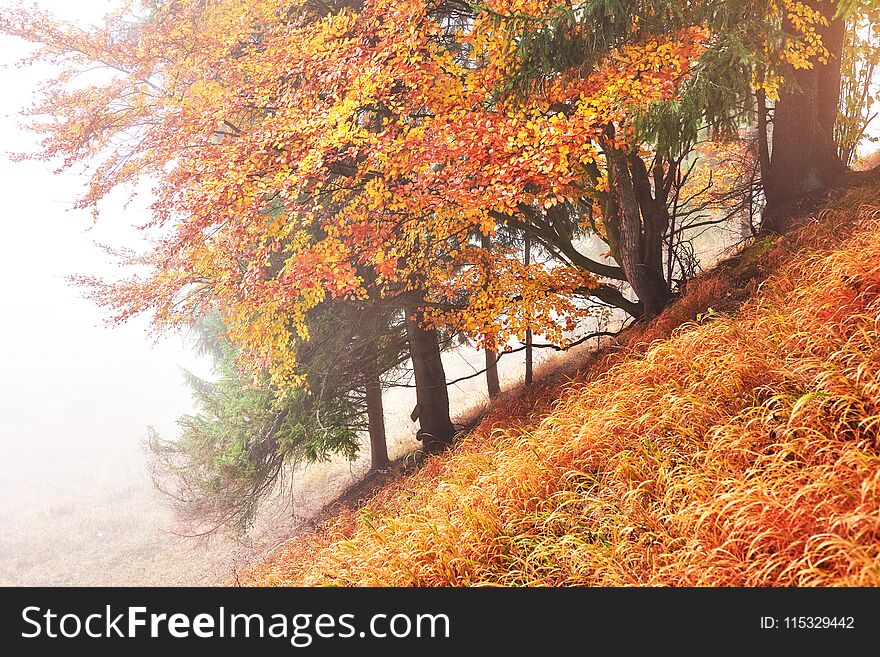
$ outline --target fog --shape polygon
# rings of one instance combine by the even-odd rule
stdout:
[[[180,365],[202,373],[205,367],[190,355],[181,336],[154,344],[145,332],[145,320],[110,330],[99,310],[65,279],[72,274],[104,274],[111,264],[93,242],[132,243],[138,234],[130,227],[145,218],[143,202],[122,209],[127,196],[118,194],[102,208],[110,220],[94,225],[88,213],[70,209],[83,188],[84,176],[74,173],[56,175],[50,163],[10,162],[8,153],[33,150],[36,137],[19,126],[18,110],[30,103],[39,79],[48,69],[18,69],[14,64],[29,51],[25,44],[5,37],[0,43],[0,84],[5,91],[0,100],[2,231],[0,235],[0,280],[2,284],[2,315],[0,319],[0,415],[0,583],[102,583],[113,580],[114,563],[102,563],[103,553],[111,553],[118,533],[146,542],[163,537],[168,513],[154,505],[140,444],[148,424],[171,433],[176,416],[190,409],[190,398],[181,378]],[[43,2],[39,6],[85,21],[98,19],[110,6],[108,2]],[[91,562],[82,562],[92,552]]]

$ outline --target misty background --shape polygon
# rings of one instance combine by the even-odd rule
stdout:
[[[72,274],[112,274],[112,265],[94,242],[137,244],[141,239],[131,226],[144,222],[146,201],[135,201],[125,208],[126,195],[120,193],[104,204],[105,219],[94,226],[89,213],[70,209],[84,188],[85,176],[72,172],[56,175],[50,162],[10,162],[9,153],[34,150],[36,137],[19,126],[18,110],[29,105],[40,79],[52,71],[46,67],[18,68],[16,62],[29,53],[29,45],[6,37],[0,41],[0,137],[0,190],[2,226],[0,233],[0,364],[0,454],[0,584],[106,583],[113,581],[116,560],[149,558],[150,549],[165,539],[166,518],[151,494],[140,443],[149,424],[164,434],[174,431],[174,419],[192,406],[179,369],[180,365],[202,374],[207,368],[186,347],[183,335],[155,343],[147,336],[144,318],[113,330],[105,326],[101,312],[65,279]],[[96,21],[113,6],[109,2],[42,0],[38,6],[85,23]],[[120,533],[145,546],[129,554],[112,545]]]

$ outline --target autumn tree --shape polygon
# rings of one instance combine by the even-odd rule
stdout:
[[[594,61],[609,49],[639,38],[643,31],[653,34],[668,33],[684,25],[705,24],[714,35],[698,61],[689,86],[659,114],[650,111],[639,125],[638,141],[653,145],[664,155],[671,144],[676,149],[703,128],[730,135],[755,117],[756,100],[762,186],[767,200],[764,228],[784,230],[785,209],[801,196],[809,196],[846,180],[846,168],[837,153],[834,134],[840,96],[840,78],[845,16],[865,15],[876,3],[858,1],[838,3],[831,0],[748,2],[733,0],[716,3],[668,3],[648,1],[629,3],[591,3],[574,7],[563,3],[543,21],[527,28],[527,38],[521,40],[519,78],[528,85],[549,70],[572,69]]]
[[[805,41],[802,51],[777,63],[776,69],[784,81],[779,89],[773,112],[769,167],[763,174],[767,205],[765,225],[773,229],[785,229],[779,210],[792,201],[835,185],[846,169],[834,141],[834,131],[840,98],[841,60],[845,29],[844,21],[836,16],[836,2],[825,0],[792,4],[787,7],[783,23],[784,29],[793,34],[801,32]]]
[[[153,252],[137,260],[152,274],[98,289],[98,299],[117,310],[119,319],[150,309],[160,327],[187,321],[210,306],[224,317],[230,339],[240,345],[243,362],[256,369],[267,368],[279,389],[297,383],[296,343],[308,340],[305,313],[328,298],[367,299],[365,271],[383,298],[398,297],[411,316],[449,323],[499,343],[524,330],[517,304],[540,304],[527,312],[534,332],[557,333],[571,321],[569,294],[580,289],[632,309],[632,303],[596,277],[628,278],[618,267],[597,263],[565,262],[551,271],[534,265],[525,277],[517,260],[499,253],[493,268],[509,282],[495,308],[511,307],[500,331],[497,316],[475,313],[470,305],[431,312],[453,273],[472,263],[471,234],[491,234],[499,216],[512,217],[578,202],[584,173],[599,157],[598,142],[616,147],[628,137],[607,128],[639,103],[671,96],[703,39],[698,29],[680,39],[650,40],[599,60],[592,74],[560,77],[525,101],[506,100],[495,93],[511,64],[507,35],[489,19],[452,21],[471,10],[456,4],[366,2],[357,10],[344,6],[231,1],[209,5],[197,2],[151,3],[138,14],[112,17],[106,28],[89,33],[28,11],[6,13],[3,29],[43,44],[37,55],[69,64],[33,114],[55,117],[36,126],[45,133],[43,157],[63,156],[66,163],[97,162],[92,186],[80,205],[94,207],[109,190],[146,174],[155,177],[154,225],[165,230]],[[74,72],[97,63],[114,72],[107,82],[90,88],[71,88]],[[449,439],[448,409],[436,427],[422,429]],[[439,375],[434,347],[419,371]],[[429,345],[412,328],[410,346]],[[443,381],[430,380],[419,387],[438,390]],[[518,290],[523,282],[537,286],[532,290]],[[283,262],[267,276],[269,263]],[[639,281],[635,264],[629,274]]]
[[[500,383],[497,364],[498,360],[497,348],[484,348],[487,391],[490,399],[497,397],[501,391]],[[490,260],[492,256],[491,252],[492,248],[492,237],[488,235],[480,235],[481,246],[486,252],[486,260]]]
[[[614,52],[619,59],[629,53],[662,64],[659,76],[651,78],[642,72],[630,77],[618,71],[610,87],[623,98],[639,97],[647,101],[622,113],[606,115],[595,141],[597,156],[586,165],[579,195],[546,210],[523,207],[519,216],[498,219],[519,225],[547,248],[595,274],[627,282],[638,298],[637,304],[600,285],[592,295],[624,309],[631,315],[647,319],[659,313],[668,301],[672,282],[665,273],[676,257],[669,249],[676,223],[673,215],[680,199],[681,169],[700,135],[696,117],[692,116],[696,96],[704,100],[717,91],[692,74],[695,62],[703,59],[710,34],[701,28],[701,18],[666,3],[640,3],[642,11],[619,2],[576,6],[556,2],[527,21],[521,13],[497,14],[495,20],[511,29],[518,57],[509,86],[513,94],[527,97],[558,76],[576,76]],[[577,252],[571,238],[584,228],[600,236],[608,245],[614,263],[597,263]],[[638,87],[647,77],[654,88],[666,86],[675,92],[651,96]],[[711,63],[714,68],[726,68],[727,61]]]

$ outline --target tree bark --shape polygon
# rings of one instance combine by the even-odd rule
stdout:
[[[768,125],[768,111],[766,93],[763,88],[759,88],[756,92],[757,108],[757,145],[759,170],[762,181],[769,180],[770,173],[770,159]]]
[[[417,435],[423,442],[427,451],[436,451],[452,443],[454,427],[449,415],[449,402],[445,374],[441,358],[438,336],[436,330],[426,330],[421,326],[422,314],[418,307],[409,305],[405,308],[406,316],[406,328],[416,385],[417,407],[413,414],[418,419],[420,427]]]
[[[499,395],[501,391],[497,365],[498,356],[496,352],[486,348],[485,352],[486,374],[487,388],[490,399],[493,399]]]
[[[371,454],[371,471],[379,470],[388,465],[389,461],[388,457],[381,384],[378,368],[378,364],[375,359],[370,362],[374,366],[366,383],[366,398]]]
[[[498,357],[496,352],[489,349],[485,349],[486,377],[487,387],[489,398],[493,399],[500,394],[500,383],[498,374],[497,363]],[[481,247],[487,251],[491,251],[492,245],[492,241],[490,235],[481,235]]]
[[[525,368],[524,382],[527,387],[533,383],[533,337],[531,329],[527,329],[525,339]],[[531,236],[527,233],[524,234],[524,264],[527,268],[530,264],[531,248]]]
[[[823,43],[830,53],[827,64],[815,61],[812,69],[788,70],[785,75],[788,83],[780,91],[773,118],[769,174],[763,181],[767,203],[762,226],[766,231],[783,232],[789,227],[788,210],[797,199],[814,196],[838,183],[847,168],[838,155],[833,133],[838,110],[841,72],[841,57],[845,32],[844,20],[834,18],[835,3],[827,0],[812,0],[804,3],[821,12],[829,21],[829,26],[819,29]],[[789,32],[796,32],[786,19],[785,29]]]
[[[640,209],[642,222],[642,263],[648,269],[659,274],[663,280],[664,286],[668,288],[663,271],[663,249],[670,219],[667,207],[666,180],[662,161],[656,161],[653,170],[654,187],[653,193],[648,170],[642,157],[636,153],[631,153],[629,157],[630,171],[632,178],[635,197]],[[669,176],[673,175],[670,167]]]
[[[648,320],[659,314],[669,301],[669,290],[661,268],[656,267],[656,253],[648,253],[642,219],[642,213],[627,155],[612,145],[606,143],[604,149],[609,166],[610,184],[615,206],[606,221],[615,234],[617,250],[614,255],[625,272],[627,280],[642,304],[642,320]],[[653,236],[659,227],[652,226],[648,236]],[[651,239],[652,248],[657,245],[657,240]],[[662,237],[659,244],[662,250]],[[655,221],[652,216],[648,221]]]

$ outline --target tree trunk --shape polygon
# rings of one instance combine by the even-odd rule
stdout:
[[[762,182],[769,180],[770,173],[770,159],[768,125],[768,111],[766,93],[763,88],[759,88],[756,92],[757,108],[757,147],[759,171]]]
[[[497,366],[498,357],[496,352],[489,349],[485,349],[486,377],[487,387],[489,398],[493,399],[501,393],[500,385]],[[491,251],[492,246],[491,237],[488,235],[481,235],[481,247],[487,251]]]
[[[486,372],[487,388],[490,399],[493,399],[499,395],[501,391],[497,365],[498,356],[496,352],[486,348],[485,352]]]
[[[804,4],[820,11],[829,21],[829,26],[819,29],[824,45],[830,51],[827,65],[816,61],[812,69],[786,71],[787,84],[780,91],[773,117],[769,174],[763,181],[767,203],[764,214],[763,229],[783,233],[789,225],[788,209],[799,199],[813,196],[838,183],[847,166],[839,158],[833,135],[840,95],[841,57],[846,25],[842,19],[834,19],[835,3],[824,0],[813,0]],[[787,20],[784,28],[790,32],[796,32]]]
[[[527,328],[525,339],[525,370],[524,381],[526,386],[532,385],[533,379],[533,359],[532,330]],[[527,232],[524,236],[524,264],[527,268],[530,264],[531,248],[531,237]],[[531,321],[531,316],[528,321]]]
[[[652,170],[654,186],[652,191],[651,177],[644,160],[636,153],[631,153],[629,157],[630,173],[633,183],[633,190],[641,213],[642,227],[642,264],[649,270],[658,274],[667,290],[669,286],[664,273],[664,244],[670,220],[667,204],[667,175],[661,160],[656,160]],[[674,176],[674,171],[670,162],[668,176]]]
[[[626,153],[607,143],[604,149],[609,167],[609,180],[615,206],[607,222],[615,234],[617,251],[614,255],[625,272],[627,280],[642,304],[643,313],[641,319],[648,320],[659,314],[669,301],[669,290],[661,268],[656,267],[656,254],[647,252],[642,221],[642,215]],[[659,243],[662,249],[662,240],[651,239],[652,247]]]
[[[524,382],[526,386],[530,386],[533,382],[533,335],[531,329],[528,329],[526,333],[525,344],[526,349],[525,352],[525,369]]]
[[[421,326],[422,314],[419,308],[408,305],[405,309],[406,315],[406,328],[415,379],[417,399],[417,407],[412,416],[419,420],[420,429],[417,435],[423,442],[428,451],[436,451],[450,444],[454,434],[454,428],[449,415],[449,402],[445,374],[442,362],[437,332],[433,330],[426,330]]]
[[[379,470],[383,468],[389,463],[384,418],[381,383],[377,367],[373,367],[366,384],[366,398],[371,454],[371,471]],[[370,364],[377,365],[377,363],[373,360]]]

